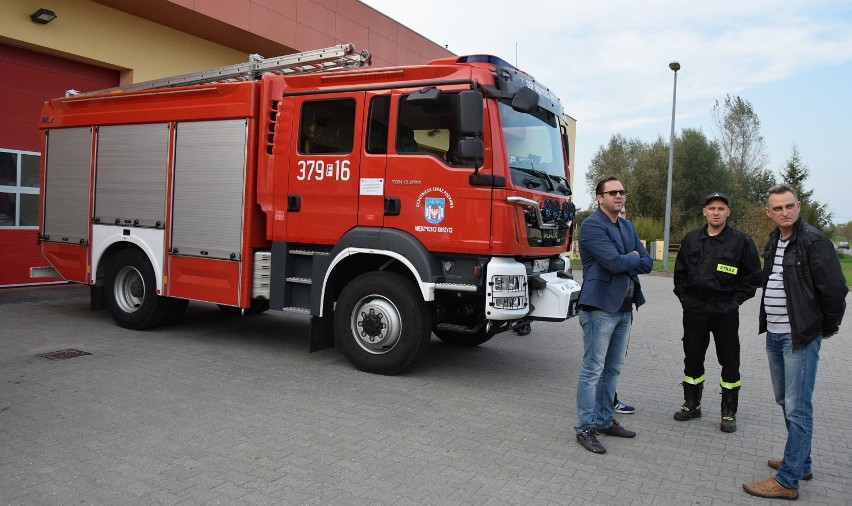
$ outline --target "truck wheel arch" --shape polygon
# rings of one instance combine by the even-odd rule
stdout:
[[[329,255],[329,264],[322,275],[321,296],[312,298],[319,307],[312,308],[315,314],[322,315],[326,313],[326,305],[333,302],[348,282],[361,274],[372,271],[389,270],[408,277],[418,286],[424,301],[431,302],[434,298],[434,281],[436,273],[440,272],[440,265],[423,244],[410,234],[397,230],[376,230],[365,227],[357,227],[343,236]]]

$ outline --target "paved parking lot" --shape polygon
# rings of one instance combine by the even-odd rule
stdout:
[[[182,324],[144,333],[117,328],[105,311],[89,312],[86,287],[0,288],[0,504],[626,504],[770,504],[745,494],[740,484],[772,476],[765,460],[782,455],[785,433],[782,413],[773,402],[762,336],[756,336],[758,301],[752,298],[742,309],[743,386],[736,434],[718,431],[718,388],[705,388],[704,419],[676,423],[671,416],[681,403],[682,351],[680,343],[680,311],[667,276],[642,276],[649,303],[637,313],[626,366],[619,387],[620,396],[639,410],[619,420],[639,434],[633,441],[602,437],[609,453],[601,456],[584,451],[574,440],[574,397],[582,350],[579,322],[535,323],[531,336],[501,335],[476,349],[455,349],[435,339],[421,362],[400,376],[386,377],[357,372],[336,349],[308,353],[308,320],[271,313],[249,317],[231,316],[210,305],[192,303]],[[802,484],[800,500],[815,504],[852,504],[852,400],[852,316],[843,329],[824,345],[815,399],[814,480]],[[37,355],[72,348],[92,354],[64,360],[48,360]],[[708,386],[718,381],[719,369],[712,346],[707,359]]]

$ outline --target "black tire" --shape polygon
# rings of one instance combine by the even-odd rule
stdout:
[[[433,329],[433,333],[443,342],[450,345],[460,347],[473,347],[481,345],[491,339],[492,335],[489,336],[484,325],[481,329],[474,333],[470,334],[450,331],[442,329]]]
[[[122,327],[135,330],[141,330],[155,327],[163,321],[169,309],[169,300],[156,294],[156,278],[152,267],[148,259],[141,251],[134,249],[127,249],[117,253],[109,262],[106,275],[106,305],[116,323]]]
[[[399,373],[413,363],[425,350],[431,338],[431,320],[429,310],[419,290],[414,283],[400,274],[389,272],[372,272],[357,277],[344,288],[338,299],[334,316],[335,340],[345,356],[357,369],[372,373],[388,375]]]

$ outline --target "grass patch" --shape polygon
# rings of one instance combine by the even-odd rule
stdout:
[[[852,256],[841,254],[839,254],[841,267],[848,286],[852,286]]]

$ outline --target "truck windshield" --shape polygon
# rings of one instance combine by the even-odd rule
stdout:
[[[513,171],[513,180],[516,179],[517,172],[536,175],[566,178],[566,172],[561,135],[556,115],[540,107],[530,113],[519,112],[512,108],[508,99],[498,100],[504,138],[509,164]]]

